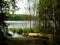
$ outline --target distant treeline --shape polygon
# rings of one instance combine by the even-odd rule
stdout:
[[[36,18],[36,16],[24,14],[6,14],[7,18],[6,20],[11,20],[9,21],[14,20],[35,20]]]

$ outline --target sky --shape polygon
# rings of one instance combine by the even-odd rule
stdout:
[[[30,0],[30,4],[27,3],[29,2],[26,0],[15,0],[17,1],[16,5],[18,6],[19,10],[17,10],[13,13],[16,14],[27,14],[36,15],[36,11],[35,9],[35,13],[33,8],[34,4],[33,1],[39,2],[37,1],[39,0]],[[29,10],[29,6],[30,5],[30,13]],[[11,1],[9,0],[4,0],[7,1]],[[12,13],[11,11],[10,13]],[[36,7],[36,6],[35,5],[35,7]]]
[[[19,1],[18,1],[16,5],[19,7],[17,8],[21,8],[19,10],[15,11],[15,14],[29,14],[29,12],[26,8],[28,7],[27,3],[28,5],[27,0],[21,0]]]
[[[17,1],[16,5],[18,6],[19,10],[17,10],[13,13],[16,14],[27,14],[36,15],[36,9],[34,13],[34,9],[32,8],[34,8],[34,4],[33,1],[37,1],[36,2],[39,0],[30,0],[30,5],[27,0],[17,0],[19,1],[15,0]],[[29,4],[30,6],[30,12],[29,9]],[[10,13],[12,13],[11,11]],[[35,7],[36,7],[36,6],[35,5]]]

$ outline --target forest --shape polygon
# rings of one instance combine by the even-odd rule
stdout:
[[[18,21],[29,20],[27,21],[31,20],[35,20],[36,18],[36,16],[24,14],[6,14],[7,18],[6,20],[10,21],[8,20],[13,21]],[[31,18],[31,19],[30,20],[30,18]]]
[[[7,45],[60,45],[60,0],[26,0],[25,1],[27,1],[28,4],[26,5],[28,5],[27,9],[29,13],[29,15],[27,14],[14,14],[15,11],[20,9],[19,8],[17,5],[17,2],[20,1],[21,1],[23,0],[19,0],[18,1],[16,0],[0,0],[0,45],[6,44]],[[10,32],[11,30],[14,34],[14,36],[17,32],[19,35],[23,35],[20,37],[13,38],[13,36],[7,32],[9,31],[8,28],[9,30],[8,25],[3,21],[18,21],[16,20],[21,21],[19,20],[23,21],[27,21],[25,20],[30,21],[30,28],[23,28],[25,29],[20,28],[16,29],[16,28],[11,29],[13,28],[10,28]],[[35,27],[31,28],[31,22],[32,20],[35,21],[34,26]],[[35,13],[33,14],[33,16],[31,12]],[[9,13],[12,12],[12,14]],[[23,1],[25,0],[22,1],[25,2]]]

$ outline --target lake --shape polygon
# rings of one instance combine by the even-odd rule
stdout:
[[[9,29],[10,28],[31,28],[29,27],[33,28],[34,22],[35,21],[5,21]]]
[[[5,21],[8,27],[8,32],[8,33],[12,34],[12,36],[13,38],[18,37],[22,37],[24,36],[16,33],[14,34],[9,28],[23,28],[21,29],[26,28],[30,28],[30,26],[32,27],[31,28],[35,27],[33,25],[34,25],[34,21]],[[30,24],[31,24],[31,25],[30,25]]]

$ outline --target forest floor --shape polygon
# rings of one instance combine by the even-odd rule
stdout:
[[[14,39],[10,39],[7,41],[5,42],[9,45],[38,45],[42,44],[42,40],[37,38],[32,39],[34,38],[16,38]],[[47,44],[45,40],[43,43],[46,44]]]
[[[27,39],[21,38],[14,38],[16,39],[11,39],[6,42],[10,45],[37,45],[39,44],[35,41],[30,39],[25,38]]]

